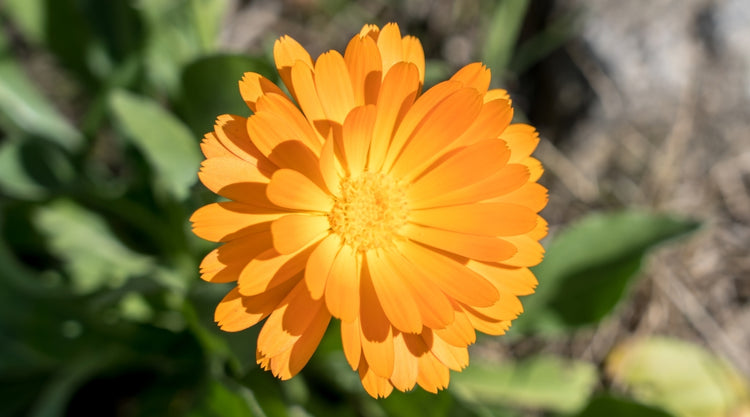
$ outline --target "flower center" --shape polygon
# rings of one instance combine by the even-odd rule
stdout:
[[[380,173],[364,172],[353,178],[349,177],[342,180],[340,186],[340,198],[337,198],[328,217],[332,230],[339,235],[345,243],[362,252],[372,249],[382,248],[393,244],[393,238],[399,235],[399,230],[406,224],[408,212],[405,192],[393,179]]]

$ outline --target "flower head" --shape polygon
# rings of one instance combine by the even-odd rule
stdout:
[[[450,78],[421,94],[424,78],[424,56],[419,40],[401,34],[396,23],[380,28],[368,24],[350,41],[343,56],[338,51],[325,52],[315,62],[298,43],[286,35],[275,42],[274,53],[277,69],[292,98],[262,75],[247,72],[240,82],[240,93],[253,114],[249,117],[220,115],[213,131],[205,136],[201,147],[206,157],[198,177],[208,188],[229,200],[203,206],[190,218],[197,236],[223,244],[207,255],[200,266],[204,281],[237,283],[218,306],[214,317],[224,331],[240,331],[265,320],[257,342],[257,362],[283,380],[298,373],[313,354],[332,318],[339,320],[346,361],[359,373],[365,390],[373,396],[387,396],[393,389],[410,390],[417,384],[432,393],[449,385],[449,370],[459,371],[468,365],[467,347],[475,341],[475,330],[499,336],[522,311],[518,296],[533,293],[537,281],[527,267],[540,263],[544,250],[538,242],[546,233],[546,222],[537,214],[547,202],[547,191],[536,182],[543,171],[539,162],[530,156],[539,139],[534,127],[511,123],[513,111],[506,91],[489,88],[490,71],[479,63],[467,65]]]

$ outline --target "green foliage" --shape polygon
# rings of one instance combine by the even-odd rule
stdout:
[[[594,215],[589,216],[560,233],[548,246],[544,262],[533,269],[540,283],[535,295],[524,300],[526,312],[514,325],[518,331],[545,331],[558,332],[574,327],[594,324],[610,313],[621,299],[629,286],[638,275],[644,255],[656,245],[695,230],[698,226],[697,222],[673,216],[635,211],[627,211],[618,213]]]
[[[572,361],[550,356],[536,356],[517,362],[491,363],[474,363],[461,373],[454,376],[451,388],[456,395],[465,401],[486,406],[497,406],[508,404],[529,409],[562,412],[571,412],[580,409],[586,402],[597,382],[597,372],[592,364],[581,361]]]
[[[291,381],[281,382],[255,364],[255,346],[260,325],[239,333],[221,332],[213,321],[213,310],[232,285],[207,284],[198,279],[198,263],[213,245],[199,240],[189,230],[188,217],[197,207],[216,198],[195,185],[200,162],[199,141],[220,114],[250,114],[236,87],[244,72],[256,71],[278,82],[273,63],[264,57],[241,55],[222,50],[218,41],[229,0],[4,0],[0,15],[9,28],[0,32],[0,387],[0,416],[118,415],[159,416],[384,416],[503,417],[546,414],[666,416],[654,408],[603,393],[592,396],[604,375],[590,362],[547,355],[495,362],[476,360],[462,373],[452,373],[452,387],[435,395],[417,388],[409,393],[395,392],[385,400],[370,399],[344,358],[335,320],[307,368]],[[643,258],[655,245],[695,229],[696,223],[664,215],[629,212],[588,217],[550,241],[547,260],[535,270],[541,283],[537,294],[524,300],[526,312],[516,326],[525,332],[564,331],[595,323],[610,314],[636,276]],[[488,23],[483,59],[498,74],[524,70],[563,43],[575,29],[574,16],[562,17],[545,32],[517,45],[530,1],[497,1]],[[681,372],[659,369],[660,379],[651,374],[653,356],[666,354],[652,345],[645,353],[624,352],[610,361],[610,376],[625,385],[636,399],[673,410],[672,403],[687,400],[668,379],[690,379]],[[690,371],[706,380],[724,374],[713,388],[696,385],[692,399],[717,399],[717,389],[741,399],[743,387],[713,358],[669,345],[664,362]],[[428,85],[449,75],[444,61],[428,63]],[[324,1],[324,13],[333,15],[349,9],[346,1]],[[645,394],[647,382],[664,390],[663,403]],[[44,57],[41,70],[18,51],[25,51]]]

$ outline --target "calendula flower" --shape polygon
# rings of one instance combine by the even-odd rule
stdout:
[[[278,71],[292,98],[262,75],[247,72],[239,84],[240,94],[252,112],[251,116],[223,115],[218,118],[214,131],[206,135],[201,146],[206,157],[198,177],[211,190],[229,200],[203,206],[190,218],[197,236],[224,244],[207,255],[200,266],[203,280],[236,285],[217,306],[215,319],[225,331],[240,331],[265,320],[257,342],[256,362],[283,380],[298,373],[314,353],[332,318],[339,320],[344,355],[372,397],[388,396],[394,387],[405,392],[417,384],[431,393],[448,386],[450,370],[459,371],[469,364],[467,347],[475,341],[475,331],[500,335],[523,310],[518,296],[532,293],[537,283],[528,267],[540,263],[544,250],[538,241],[546,234],[546,222],[537,214],[547,202],[547,191],[537,183],[543,168],[531,155],[539,139],[534,127],[511,123],[513,111],[506,91],[490,88],[490,71],[479,63],[467,65],[450,78],[421,94],[424,77],[424,54],[418,39],[402,35],[396,23],[381,28],[368,24],[350,41],[343,55],[335,51],[325,52],[315,60],[294,40],[286,35],[275,42],[274,55]]]

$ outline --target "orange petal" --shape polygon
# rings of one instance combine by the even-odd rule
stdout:
[[[392,327],[381,306],[374,289],[368,268],[361,268],[360,291],[360,329],[362,350],[364,358],[374,373],[383,378],[389,378],[393,372],[394,362],[393,339]]]
[[[447,327],[443,329],[437,329],[433,330],[434,335],[440,338],[453,346],[464,347],[471,345],[476,341],[476,336],[474,327],[465,312],[457,303],[453,302],[454,312],[454,321]]]
[[[401,294],[402,303],[409,302],[413,303],[419,311],[424,325],[430,328],[444,328],[453,321],[453,309],[449,300],[445,294],[431,282],[431,276],[426,275],[400,254],[393,252],[384,251],[382,254],[385,261],[390,267],[398,279],[402,279],[410,291],[405,293]],[[418,328],[418,332],[423,330]]]
[[[266,210],[236,202],[222,202],[205,205],[194,212],[190,219],[193,225],[193,232],[201,238],[216,242],[227,241],[268,229],[268,222],[275,220],[286,213],[281,212],[277,213],[270,213]]]
[[[255,165],[231,155],[206,159],[201,165],[201,169],[198,174],[201,181],[208,189],[228,199],[246,203],[258,207],[265,207],[275,212],[281,209],[273,204],[265,197],[265,190],[270,178],[265,176]]]
[[[482,181],[504,167],[510,153],[504,142],[496,139],[488,139],[467,147],[459,149],[443,160],[436,166],[414,181],[408,190],[408,194],[411,209],[427,207],[422,201],[433,199],[433,196],[449,193]]]
[[[244,297],[240,295],[237,287],[230,291],[218,305],[215,312],[214,319],[222,330],[230,332],[240,331],[256,324],[266,318],[279,304],[287,295],[293,286],[291,285],[281,285],[266,293],[251,297]]]
[[[410,212],[410,221],[426,226],[465,233],[489,236],[509,236],[522,234],[531,231],[537,225],[537,215],[533,211],[526,207],[518,205],[505,203],[479,203],[473,204],[416,210]]]
[[[296,87],[291,75],[292,67],[299,61],[312,68],[312,59],[305,49],[295,40],[288,36],[283,36],[275,41],[273,53],[276,66],[281,77],[288,89],[296,99]]]
[[[542,168],[541,162],[534,158],[530,157],[520,162],[527,166],[530,172],[529,181],[534,182],[538,181],[544,171],[543,166]]]
[[[338,159],[335,154],[335,139],[332,134],[326,141],[321,152],[319,163],[320,174],[329,193],[333,194],[339,192],[340,188],[340,183],[342,172]]]
[[[305,281],[312,298],[317,300],[323,296],[327,281],[335,258],[341,247],[341,240],[337,235],[331,234],[322,240],[322,241],[313,251],[307,261],[305,269]]]
[[[424,84],[425,68],[425,58],[423,49],[420,41],[415,36],[405,36],[402,40],[403,61],[415,64],[419,71],[420,86]]]
[[[218,117],[215,122],[214,131],[219,142],[232,153],[241,159],[260,166],[259,168],[270,175],[275,167],[267,161],[260,163],[260,160],[265,160],[264,156],[257,148],[251,139],[246,128],[247,119],[239,116],[225,114]]]
[[[378,99],[376,120],[373,128],[372,137],[376,139],[371,142],[368,160],[369,170],[378,170],[383,165],[394,131],[414,102],[420,89],[419,78],[419,72],[415,65],[410,63],[398,63],[385,74],[379,94]]]
[[[368,364],[363,357],[359,366],[359,373],[362,384],[367,393],[374,398],[384,398],[390,395],[393,389],[393,387],[387,377],[378,376]]]
[[[322,145],[322,141],[318,134],[313,130],[308,121],[299,109],[284,95],[271,94],[259,98],[257,104],[257,112],[267,112],[275,117],[272,120],[276,122],[271,127],[276,133],[276,140],[264,149],[257,141],[256,144],[266,157],[279,143],[292,139],[298,140],[303,143],[317,155],[319,154]]]
[[[487,306],[496,302],[499,296],[498,292],[486,279],[452,259],[410,241],[405,241],[398,244],[404,256],[426,275],[431,277],[431,281],[447,295],[458,301],[471,305],[480,305]]]
[[[481,96],[472,88],[462,88],[447,97],[435,106],[424,113],[418,112],[416,103],[406,115],[403,123],[394,137],[394,145],[389,150],[389,159],[395,157],[399,149],[395,147],[397,138],[401,135],[405,135],[409,137],[405,143],[391,169],[391,174],[406,181],[419,174],[449,148],[474,121],[481,110],[482,105]],[[421,119],[412,131],[401,131],[412,113],[414,118]]]
[[[301,371],[315,352],[327,329],[330,322],[331,317],[325,309],[321,308],[315,316],[312,322],[292,348],[288,366],[290,377],[295,375]]]
[[[239,88],[241,96],[253,113],[256,111],[256,103],[259,97],[268,94],[276,94],[285,96],[282,90],[271,81],[259,74],[252,72],[246,72],[239,83]]]
[[[503,100],[512,100],[506,89],[489,89],[485,95],[485,102],[488,102],[500,99]]]
[[[233,154],[220,143],[214,132],[210,132],[205,134],[203,139],[200,145],[202,152],[206,158],[210,158],[233,155]]]
[[[349,173],[353,176],[360,173],[364,170],[366,163],[374,129],[377,108],[373,105],[369,105],[356,108],[350,112],[343,124],[342,130],[344,153]]]
[[[326,193],[317,185],[307,177],[296,171],[289,169],[280,169],[275,172],[267,188],[267,195],[270,201],[282,207],[298,210],[302,210],[326,212],[332,208],[333,204],[333,200],[330,195]]]
[[[510,124],[499,137],[507,142],[512,151],[510,162],[515,163],[520,162],[529,157],[539,142],[539,134],[533,126],[522,124]]]
[[[359,314],[360,306],[360,283],[361,257],[350,245],[343,245],[332,264],[325,290],[325,299],[328,309],[333,316],[338,318],[344,322],[350,322],[356,319]],[[340,238],[337,242],[341,243]]]
[[[271,236],[268,223],[265,223],[262,230],[256,233],[247,234],[240,238],[230,241],[215,249],[205,256],[200,265],[201,278],[209,282],[220,283],[237,281],[243,268],[256,256],[272,247]]]
[[[532,294],[538,283],[537,279],[531,271],[525,267],[511,267],[500,264],[469,261],[467,266],[485,277],[489,281],[502,293],[504,292],[516,295],[525,295]]]
[[[336,51],[332,50],[321,55],[316,61],[314,71],[314,77],[317,93],[322,106],[328,119],[342,125],[347,115],[356,105],[352,83],[349,75],[349,71],[342,55]]]
[[[417,383],[424,389],[429,392],[436,394],[438,390],[447,388],[450,378],[450,374],[449,369],[438,360],[435,356],[430,353],[420,356],[418,362],[418,376]]]
[[[510,320],[496,320],[480,313],[470,308],[466,308],[465,311],[469,319],[476,330],[489,335],[502,335],[510,328],[511,322]]]
[[[291,214],[279,218],[271,223],[271,228],[274,248],[281,254],[287,254],[292,253],[307,245],[312,241],[322,239],[328,232],[330,225],[326,216],[318,215],[296,214]]]
[[[343,350],[348,363],[353,370],[356,370],[360,363],[360,359],[362,351],[360,337],[360,326],[359,321],[356,319],[350,322],[341,321],[340,325],[341,329],[341,335]]]
[[[394,370],[390,380],[394,387],[401,391],[409,391],[416,385],[418,374],[418,358],[410,351],[405,342],[403,333],[398,332],[394,338],[393,342],[394,348]]]
[[[355,36],[351,40],[347,46],[344,56],[351,80],[354,94],[357,105],[374,104],[376,101],[382,77],[382,65],[380,53],[374,40],[367,36],[363,37]]]
[[[255,257],[241,272],[238,282],[241,294],[248,296],[256,295],[264,292],[291,279],[303,279],[300,273],[304,268],[310,254],[317,245],[313,244],[296,252],[290,254],[280,255],[275,249],[271,249]]]
[[[419,333],[423,326],[420,312],[412,298],[410,288],[405,284],[405,279],[391,263],[385,260],[386,254],[379,254],[374,251],[370,251],[366,254],[367,264],[375,291],[385,314],[394,327],[406,333]]]
[[[537,265],[542,261],[545,251],[544,247],[535,239],[527,235],[521,235],[517,236],[513,236],[503,237],[503,239],[514,245],[517,249],[516,254],[510,258],[501,262],[505,265],[520,267],[528,267]]]
[[[491,77],[491,72],[486,66],[479,62],[474,62],[463,67],[453,75],[450,79],[462,82],[464,86],[474,88],[481,94],[485,94],[490,85]]]
[[[454,346],[448,343],[438,336],[433,333],[432,338],[431,352],[442,364],[455,371],[460,371],[468,365],[469,361],[469,356],[468,349],[465,347]]]
[[[382,68],[384,73],[387,73],[392,66],[397,63],[403,61],[403,45],[400,30],[396,23],[388,23],[383,27],[378,36],[377,40],[377,44],[382,60]]]
[[[528,207],[533,211],[538,213],[540,211],[545,207],[548,201],[548,193],[546,188],[535,182],[526,182],[521,187],[492,199],[492,201],[501,202],[523,205]],[[518,164],[517,163],[509,166],[523,166],[527,173],[529,171],[525,166]]]
[[[481,140],[498,138],[499,135],[506,130],[512,119],[514,112],[508,100],[493,100],[495,101],[484,102],[479,113],[474,121],[471,125],[455,142],[452,146],[468,146]]]
[[[493,305],[488,307],[465,307],[468,309],[482,315],[491,321],[510,321],[518,317],[523,311],[523,307],[518,297],[509,293],[501,293],[501,297],[499,301]]]
[[[319,120],[324,120],[326,116],[315,87],[314,75],[311,64],[308,64],[298,61],[293,66],[291,70],[291,80],[295,87],[295,97],[300,107],[308,119],[312,122]]]
[[[258,336],[257,346],[264,356],[274,356],[289,349],[306,331],[314,320],[319,311],[325,309],[321,300],[314,300],[310,298],[304,282],[298,282],[282,301],[280,307],[270,314]]]
[[[517,251],[516,247],[509,243],[495,237],[474,235],[453,232],[429,227],[425,227],[413,224],[407,224],[403,231],[404,235],[411,239],[421,243],[459,255],[467,258],[492,262],[500,262],[511,257]]]

